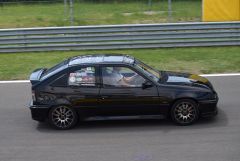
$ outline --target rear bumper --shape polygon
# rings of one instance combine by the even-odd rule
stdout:
[[[218,107],[217,109],[218,98],[214,100],[210,100],[200,101],[199,104],[199,109],[201,117],[212,117],[218,114]]]
[[[29,105],[29,107],[31,111],[31,115],[33,120],[39,121],[41,122],[45,121],[46,117],[47,119],[49,108],[48,106],[40,105],[34,105],[32,101],[31,101]]]

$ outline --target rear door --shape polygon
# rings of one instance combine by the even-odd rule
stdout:
[[[98,98],[100,89],[99,84],[98,67],[96,66],[92,66],[88,65],[90,66],[80,66],[70,67],[70,68],[66,70],[66,72],[58,76],[51,84],[51,92],[53,92],[57,98],[59,104],[63,103],[63,104],[67,103],[81,111],[83,113],[89,115],[96,115],[97,113]]]
[[[74,67],[69,70],[68,78],[69,94],[69,100],[71,101],[72,105],[78,108],[83,112],[90,115],[94,115],[98,114],[97,108],[98,106],[98,98],[100,89],[99,85],[98,68],[97,66],[83,66],[79,67]]]

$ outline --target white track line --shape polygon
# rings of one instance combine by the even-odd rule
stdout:
[[[227,73],[223,74],[203,74],[199,76],[210,77],[227,77],[236,76],[240,76],[240,73]],[[5,84],[10,83],[8,84],[13,83],[28,83],[31,81],[27,80],[9,80],[5,81],[0,81],[0,84]]]
[[[240,73],[225,73],[221,74],[203,74],[199,76],[210,77],[217,77],[230,76],[240,76]]]
[[[29,83],[31,81],[27,80],[11,80],[9,81],[0,81],[0,84],[13,83]]]

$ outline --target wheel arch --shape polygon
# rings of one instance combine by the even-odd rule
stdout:
[[[198,100],[196,98],[187,96],[185,97],[181,97],[174,99],[170,105],[172,107],[177,101],[186,99],[194,101],[197,105],[199,104]]]
[[[51,104],[48,109],[48,114],[52,108],[59,106],[67,106],[71,108],[72,108],[72,105],[70,101],[66,99],[62,98],[56,98]]]

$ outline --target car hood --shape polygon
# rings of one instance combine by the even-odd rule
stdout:
[[[185,73],[175,72],[165,71],[163,72],[162,72],[165,78],[164,83],[167,84],[179,85],[190,86],[194,86],[198,87],[207,88],[213,89],[213,88],[209,80],[206,78],[195,74]]]

